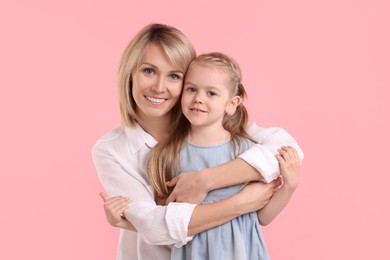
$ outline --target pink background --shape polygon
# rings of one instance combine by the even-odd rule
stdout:
[[[241,65],[249,98],[247,102],[252,118],[261,126],[283,126],[298,140],[305,153],[301,184],[289,206],[271,225],[262,228],[272,259],[390,259],[388,242],[390,213],[389,192],[389,142],[390,32],[389,5],[387,0],[269,1],[161,1],[85,1],[14,0],[0,3],[0,87],[1,143],[0,232],[1,242],[0,259],[114,259],[119,231],[106,224],[98,192],[102,190],[91,159],[91,147],[98,138],[119,123],[116,89],[116,70],[122,51],[132,36],[143,26],[152,22],[166,23],[177,27],[190,37],[199,53],[216,50],[225,52],[236,58]]]

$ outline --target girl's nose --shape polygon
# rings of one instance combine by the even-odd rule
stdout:
[[[200,93],[198,92],[194,97],[193,102],[196,103],[202,103],[202,98]]]

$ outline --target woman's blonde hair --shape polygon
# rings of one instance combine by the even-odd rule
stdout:
[[[179,155],[190,128],[190,121],[180,112],[180,118],[176,122],[175,128],[169,137],[164,141],[158,143],[152,151],[149,163],[148,171],[151,182],[155,190],[158,199],[164,199],[168,197],[171,191],[166,185],[167,181],[171,180],[172,176],[172,171],[180,172],[179,161]],[[191,62],[190,66],[197,64],[211,67],[211,69],[216,68],[226,75],[230,83],[231,91],[232,96],[238,96],[243,100],[246,96],[246,92],[241,82],[242,78],[241,72],[237,63],[230,57],[222,53],[215,52],[201,55]],[[234,151],[239,151],[239,138],[233,138],[239,136],[250,139],[245,129],[248,122],[248,113],[242,102],[237,107],[234,115],[225,114],[223,122],[223,127],[230,132]]]
[[[153,43],[161,46],[164,51],[172,63],[178,66],[185,73],[189,64],[196,56],[195,50],[189,39],[179,30],[171,26],[160,24],[150,24],[142,29],[138,33],[128,45],[125,50],[120,61],[118,74],[119,97],[121,118],[123,124],[130,127],[134,126],[136,115],[136,104],[132,92],[132,73],[137,69],[141,62],[149,45]],[[172,119],[177,118],[180,111],[180,102],[177,102],[171,113]]]

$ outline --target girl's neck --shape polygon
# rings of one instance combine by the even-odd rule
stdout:
[[[148,133],[153,136],[154,139],[158,142],[162,141],[163,140],[168,137],[169,133],[169,127],[171,123],[171,122],[170,118],[163,117],[155,118],[148,118],[138,117],[137,119],[137,123]]]
[[[226,142],[230,140],[231,136],[229,132],[222,127],[201,127],[191,126],[188,134],[187,139],[190,143],[201,146],[212,146],[221,144]]]

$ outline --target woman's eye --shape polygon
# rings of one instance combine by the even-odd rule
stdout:
[[[171,73],[170,78],[174,80],[179,80],[181,77],[178,75],[176,74],[172,74]]]
[[[145,74],[150,75],[154,73],[154,70],[150,68],[145,68],[143,71]]]

